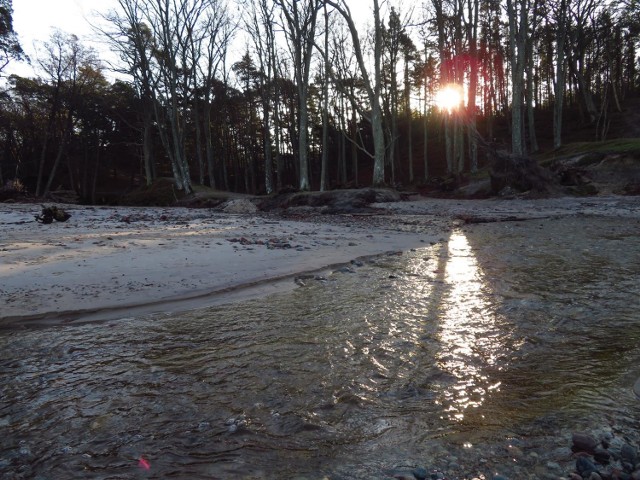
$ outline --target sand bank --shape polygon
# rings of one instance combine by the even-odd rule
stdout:
[[[436,240],[442,225],[421,233],[374,226],[342,215],[339,222],[282,218],[266,215],[231,215],[212,211],[177,208],[113,208],[65,206],[71,217],[67,222],[45,225],[34,222],[34,216],[39,213],[39,205],[2,205],[0,212],[0,323],[53,318],[62,321],[91,313],[106,316],[127,316],[142,310],[163,310],[168,303],[182,302],[182,309],[219,300],[220,294],[262,293],[295,286],[294,277],[299,274],[350,262],[358,257],[408,249]]]
[[[309,210],[290,212],[286,217],[268,214],[227,214],[208,209],[64,206],[71,216],[68,222],[45,225],[34,222],[41,206],[32,204],[3,204],[0,208],[0,325],[126,317],[146,312],[186,309],[293,288],[296,275],[335,267],[361,257],[408,250],[439,241],[452,229],[477,221],[509,221],[573,215],[604,215],[640,218],[640,200],[636,197],[594,197],[533,200],[489,200],[477,201],[416,199],[412,201],[372,205],[378,210],[369,215],[318,215]]]

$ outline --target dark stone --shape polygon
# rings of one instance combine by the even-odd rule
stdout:
[[[426,480],[428,473],[426,469],[422,467],[416,467],[412,472],[413,476],[418,480]]]
[[[407,469],[399,468],[389,470],[385,472],[387,476],[396,480],[413,480],[416,478]]]
[[[637,450],[629,444],[623,444],[620,455],[623,462],[627,462],[633,465],[636,461],[637,457]]]
[[[347,266],[343,266],[335,270],[334,272],[343,273],[350,273],[348,274],[355,273],[355,271],[354,270]]]
[[[634,394],[640,399],[640,378],[638,378],[635,383],[633,387]]]
[[[593,453],[594,456],[594,460],[599,463],[604,465],[609,464],[611,456],[611,454],[605,449],[601,447],[596,447]]]
[[[598,473],[598,471],[596,467],[590,459],[586,457],[579,457],[576,461],[576,469],[580,475],[584,478],[588,478],[593,472]]]
[[[596,439],[592,436],[588,434],[580,433],[574,433],[572,437],[572,450],[575,452],[584,452],[593,453],[597,445]]]

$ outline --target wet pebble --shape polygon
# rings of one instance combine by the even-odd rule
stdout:
[[[523,479],[552,480],[640,480],[640,456],[637,448],[628,438],[598,432],[594,433],[577,433],[570,436],[570,440],[563,448],[558,441],[550,437],[548,441],[549,448],[534,446],[525,440],[511,439],[500,448],[484,450],[480,445],[458,451],[454,447],[444,451],[432,451],[428,458],[438,459],[431,464],[421,465],[410,471],[398,467],[395,478],[407,478],[408,471],[413,479],[442,480],[478,479],[505,480]]]
[[[412,473],[414,477],[418,480],[425,480],[427,477],[428,473],[426,469],[422,467],[418,467],[414,469]]]
[[[335,272],[340,273],[347,273],[351,274],[356,272],[351,268],[347,266],[344,266],[334,270],[334,274]]]
[[[583,433],[574,433],[572,436],[572,448],[574,452],[593,452],[597,445],[597,440],[591,435]]]
[[[243,415],[237,417],[233,417],[226,420],[225,424],[229,433],[235,433],[239,430],[246,425],[246,421]]]
[[[74,453],[72,452],[74,451],[73,447],[67,445],[61,448],[61,453],[66,454]]]
[[[197,430],[201,432],[208,430],[211,428],[211,424],[209,422],[203,421],[204,422],[200,422],[197,426]]]
[[[623,462],[626,462],[631,464],[635,464],[637,460],[637,450],[629,444],[624,444],[621,449],[620,456]]]
[[[576,469],[580,475],[584,478],[588,478],[591,474],[597,472],[597,469],[595,465],[589,458],[585,457],[579,457],[576,461]]]

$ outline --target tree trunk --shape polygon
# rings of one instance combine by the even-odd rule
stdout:
[[[203,152],[204,151],[202,143],[202,126],[200,118],[200,102],[197,97],[197,93],[194,93],[193,106],[193,121],[195,129],[195,145],[198,170],[199,185],[205,185],[205,158]]]
[[[554,85],[553,127],[554,148],[559,148],[562,144],[562,130],[563,114],[566,74],[565,47],[566,35],[567,0],[561,0],[559,9],[557,22],[556,49],[556,71]]]
[[[52,134],[55,120],[59,107],[59,102],[60,86],[58,85],[54,91],[54,94],[52,102],[52,107],[48,119],[47,128],[44,133],[43,143],[40,152],[40,158],[38,170],[36,189],[35,195],[38,197],[42,194],[42,189],[43,179],[49,141]]]
[[[355,25],[349,9],[345,4],[332,0],[325,1],[337,10],[346,21],[354,44],[354,51],[368,96],[371,108],[371,119],[374,147],[374,160],[372,186],[382,186],[385,182],[385,142],[383,126],[383,119],[380,100],[382,79],[381,70],[382,44],[382,28],[380,16],[379,0],[373,0],[374,14],[374,74],[372,79],[367,70],[361,45],[358,30]]]
[[[428,107],[427,100],[428,94],[426,78],[425,80],[423,89],[424,91],[423,120],[423,178],[425,182],[429,179],[428,156],[428,138],[429,140],[428,131]]]
[[[447,174],[451,174],[454,173],[454,152],[452,134],[452,122],[451,115],[446,114],[444,119],[445,141]]]
[[[214,153],[212,132],[211,123],[211,105],[208,99],[205,104],[205,110],[203,113],[203,128],[205,140],[205,151],[209,186],[213,189],[217,187],[215,176],[216,175],[215,168],[215,158]]]
[[[407,155],[409,175],[409,183],[413,185],[415,178],[414,170],[413,139],[413,129],[411,97],[411,88],[412,86],[410,74],[410,57],[408,49],[405,48],[404,61],[404,102],[407,137]]]
[[[73,125],[73,114],[71,108],[67,114],[66,124],[65,127],[56,156],[54,163],[49,173],[49,177],[44,188],[42,195],[46,197],[50,192],[51,186],[58,168],[60,164],[61,160],[65,153],[69,142]]]
[[[145,172],[145,179],[147,187],[151,185],[156,176],[155,168],[155,162],[153,156],[153,121],[152,112],[147,108],[143,113],[142,149],[143,151],[143,161]]]
[[[476,100],[478,81],[478,68],[479,64],[477,48],[477,36],[479,12],[479,0],[470,0],[468,6],[469,23],[467,27],[467,32],[470,54],[469,86],[467,108],[467,125],[469,148],[470,170],[472,173],[476,173],[478,169],[478,148],[476,130]]]
[[[511,120],[512,138],[512,150],[515,155],[523,155],[524,151],[523,138],[523,101],[524,79],[525,60],[526,56],[525,45],[527,34],[527,13],[528,9],[527,0],[507,0],[507,11],[509,26],[509,46],[511,63],[512,93],[512,116]]]
[[[352,107],[351,130],[351,152],[352,174],[354,186],[358,187],[359,183],[358,164],[358,155],[359,155],[357,146],[358,138],[358,131],[357,112],[354,104]],[[342,176],[345,183],[347,178],[346,171],[346,161],[343,167],[343,171]]]
[[[299,113],[298,140],[299,170],[299,189],[302,191],[306,191],[310,190],[309,176],[308,133],[308,114],[307,99],[308,89],[304,87],[300,93]]]
[[[275,146],[276,151],[275,155],[276,173],[276,186],[278,192],[283,189],[283,162],[280,148],[281,140],[280,112],[278,88],[276,85],[274,115],[274,124]],[[277,86],[277,78],[276,80],[276,84]]]
[[[534,99],[535,95],[534,88],[534,43],[532,38],[529,38],[526,45],[526,87],[525,96],[529,137],[530,150],[533,154],[539,150],[536,133],[534,110]],[[534,4],[531,15],[530,26],[530,32],[528,36],[534,37],[538,26],[538,11],[536,3]]]

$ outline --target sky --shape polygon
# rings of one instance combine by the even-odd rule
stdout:
[[[13,0],[13,16],[14,28],[25,53],[32,58],[35,58],[36,48],[42,48],[41,43],[48,40],[56,27],[64,32],[75,34],[84,45],[91,45],[92,29],[91,24],[99,20],[96,12],[105,13],[114,7],[116,0]],[[34,75],[33,69],[27,65],[20,65],[13,61],[7,69],[12,73],[28,76]]]
[[[64,32],[76,35],[83,45],[93,47],[99,51],[104,51],[93,32],[91,24],[100,21],[100,14],[104,14],[115,8],[118,0],[13,0],[13,17],[14,27],[24,51],[30,58],[35,59],[37,48],[43,49],[42,43],[47,41],[56,28]],[[12,61],[2,74],[15,74],[23,76],[32,77],[36,75],[34,68],[25,63]],[[369,15],[370,7],[363,9],[361,4],[362,0],[350,1],[354,16]],[[105,72],[109,79],[109,73]]]

